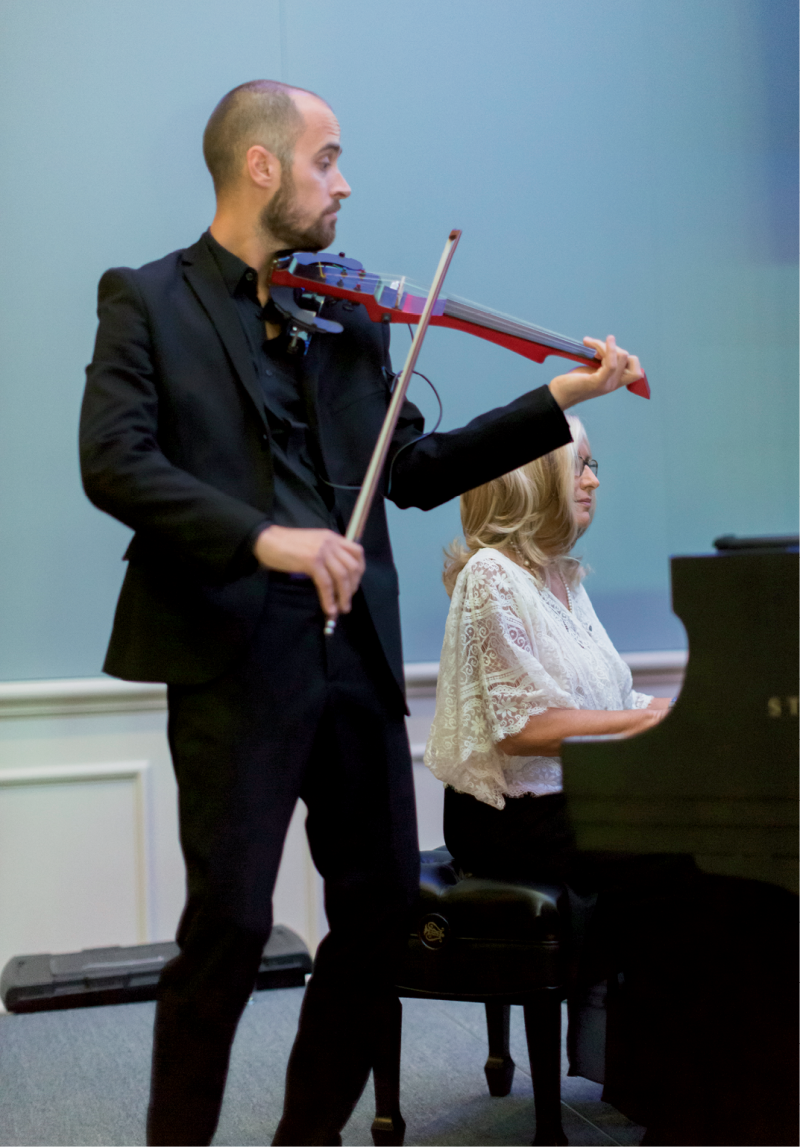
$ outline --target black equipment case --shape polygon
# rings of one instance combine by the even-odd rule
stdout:
[[[43,954],[18,956],[8,961],[0,976],[0,997],[7,1011],[17,1013],[133,1002],[155,999],[162,967],[178,954],[178,946],[173,941],[124,947],[93,949],[60,955]],[[255,985],[258,990],[302,986],[313,965],[308,949],[298,935],[285,926],[275,925],[264,949]]]

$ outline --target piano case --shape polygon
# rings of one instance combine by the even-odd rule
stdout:
[[[589,737],[566,739],[562,748],[565,795],[578,846],[582,851],[692,855],[702,872],[774,884],[796,894],[798,890],[798,537],[739,538],[729,535],[715,540],[716,554],[671,558],[673,610],[685,625],[690,651],[684,684],[672,712],[655,727],[633,738]]]
[[[18,1013],[143,1001],[155,999],[161,970],[180,951],[174,941],[123,947],[111,947],[58,955],[44,954],[17,956],[8,961],[0,976],[0,996],[7,1011]],[[308,949],[298,935],[285,926],[275,925],[264,949],[255,985],[258,990],[302,986],[313,965]]]

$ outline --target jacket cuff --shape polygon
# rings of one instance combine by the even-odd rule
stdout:
[[[248,532],[236,552],[231,564],[231,571],[234,577],[248,576],[256,572],[259,564],[254,554],[254,547],[258,537],[263,530],[273,524],[270,519],[264,519]]]

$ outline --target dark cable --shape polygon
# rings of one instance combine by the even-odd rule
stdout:
[[[423,379],[430,387],[436,398],[439,410],[438,417],[433,428],[407,443],[396,452],[392,459],[387,480],[387,487],[386,496],[390,497],[393,473],[396,460],[403,451],[435,433],[440,425],[443,417],[443,406],[441,398],[435,386],[427,376],[416,370],[412,373]],[[338,484],[323,478],[324,483],[336,489],[356,491],[361,489],[360,485],[355,486]],[[390,394],[399,375],[399,374],[395,374],[391,377]],[[411,325],[407,326],[413,340],[413,331]]]
[[[387,481],[387,491],[386,496],[389,497],[391,493],[391,487],[394,468],[397,459],[402,452],[411,446],[416,444],[435,433],[440,425],[443,417],[443,406],[441,398],[434,385],[429,378],[420,372],[414,371],[413,373],[424,379],[428,383],[436,398],[439,410],[438,417],[435,424],[431,430],[426,432],[402,446],[395,454],[392,460]]]

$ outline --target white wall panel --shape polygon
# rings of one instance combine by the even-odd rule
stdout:
[[[185,873],[178,841],[176,788],[166,738],[166,692],[163,686],[130,684],[105,678],[0,683],[0,968],[11,955],[172,939],[184,901]],[[304,830],[305,806],[298,804],[286,841],[274,899],[274,919],[299,933],[313,952],[327,930],[321,881],[311,861]],[[408,732],[412,748],[420,844],[425,850],[442,844],[443,788],[424,766],[421,758],[435,707],[436,663],[406,665],[409,702]],[[637,688],[664,695],[678,691],[686,658],[684,653],[628,655]]]
[[[147,791],[148,761],[136,761],[109,765],[37,767],[0,770],[0,967],[13,955],[43,951],[56,952],[110,944],[131,944],[146,941],[150,930],[148,906],[152,869],[148,844]]]

